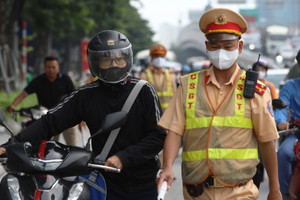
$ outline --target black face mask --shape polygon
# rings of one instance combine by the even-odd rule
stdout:
[[[118,81],[126,75],[127,71],[126,66],[125,68],[115,67],[110,67],[112,68],[104,69],[100,69],[99,72],[100,76],[105,80],[110,81]]]

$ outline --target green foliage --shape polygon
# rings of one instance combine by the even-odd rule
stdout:
[[[5,115],[11,117],[11,114],[7,113],[6,111],[6,107],[8,107],[13,101],[22,91],[20,90],[18,91],[12,91],[10,95],[10,97],[8,97],[7,93],[4,91],[0,91],[0,106],[5,113]],[[18,109],[26,107],[30,107],[38,104],[37,98],[35,94],[33,94],[28,96],[15,108]]]
[[[115,30],[120,32],[127,36],[131,42],[133,47],[133,52],[136,53],[137,51],[149,48],[153,43],[152,41],[153,31],[149,28],[147,20],[142,19],[138,12],[136,8],[130,5],[130,0],[110,0],[102,1],[92,0],[88,0],[86,5],[89,9],[90,13],[90,17],[94,19],[95,25],[91,30],[88,36],[91,37],[97,33],[104,30]]]
[[[80,28],[86,32],[88,32],[94,24],[94,20],[88,17],[89,12],[87,7],[85,5],[85,1],[67,0],[57,0],[45,1],[35,0],[31,0],[26,2],[23,14],[24,18],[30,23],[34,31],[41,33],[49,32],[53,33],[57,37],[64,37],[69,36],[71,32],[76,30],[76,28]]]
[[[130,0],[60,0],[43,1],[39,0],[31,0],[26,2],[22,17],[27,20],[31,26],[34,32],[38,35],[43,35],[51,33],[54,40],[63,39],[71,39],[74,45],[79,44],[81,39],[85,36],[91,37],[97,33],[104,30],[116,30],[127,36],[133,45],[133,49],[134,53],[140,50],[148,48],[153,44],[152,40],[153,32],[148,26],[148,21],[141,18],[136,8],[130,5]],[[59,45],[65,45],[64,43],[58,42]],[[47,41],[39,41],[42,42],[47,45]],[[64,47],[62,46],[56,48],[61,49]]]

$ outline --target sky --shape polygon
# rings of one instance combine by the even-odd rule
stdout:
[[[185,26],[189,23],[188,16],[188,10],[203,10],[208,4],[209,0],[142,0],[136,1],[132,0],[131,4],[136,7],[143,18],[149,21],[149,25],[155,33],[157,32],[162,24],[167,23],[174,26],[179,26],[179,19],[181,22],[181,26]],[[253,7],[255,0],[247,0],[247,5],[243,5],[248,8]],[[222,7],[226,7],[230,6],[231,9],[238,10],[238,7],[235,7],[235,5],[226,5],[226,4]],[[219,6],[216,0],[210,0],[212,6]]]
[[[149,21],[149,25],[154,31],[158,31],[161,24],[166,23],[175,26],[179,26],[179,20],[181,20],[181,25],[187,25],[189,21],[188,20],[188,10],[202,10],[207,4],[208,0],[139,0],[142,4],[132,2],[133,5],[138,8],[138,10],[142,17],[143,18]]]

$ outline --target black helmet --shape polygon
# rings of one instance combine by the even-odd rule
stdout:
[[[95,35],[91,40],[88,45],[87,50],[88,61],[90,70],[93,76],[97,77],[104,82],[113,84],[123,82],[131,72],[133,64],[133,58],[132,47],[130,42],[127,37],[120,33],[116,31],[110,30],[106,30]],[[113,61],[117,63],[117,65],[124,65],[124,67],[112,67],[111,65]],[[100,68],[100,64],[108,67],[106,68]]]

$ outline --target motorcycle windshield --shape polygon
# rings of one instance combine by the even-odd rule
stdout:
[[[69,153],[69,149],[67,146],[51,141],[45,142],[47,141],[42,141],[38,148],[39,149],[35,148],[30,144],[28,142],[25,146],[25,150],[30,160],[32,165],[36,170],[41,171],[53,171],[59,167],[64,160],[64,159]]]
[[[39,172],[46,172],[64,175],[65,176],[72,176],[77,175],[88,174],[91,170],[87,167],[87,163],[92,159],[92,152],[79,147],[71,146],[67,146],[58,142],[54,141],[43,141],[38,145],[33,145],[28,142],[23,143],[18,143],[8,146],[7,149],[8,157],[7,162],[7,166],[10,170],[22,172],[26,173]]]

